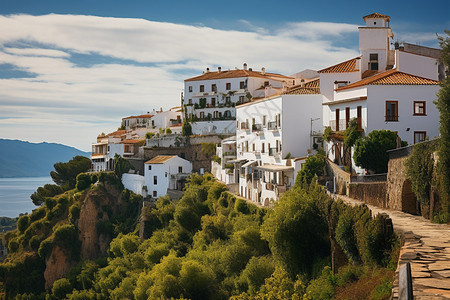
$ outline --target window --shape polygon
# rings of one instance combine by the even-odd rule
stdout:
[[[192,99],[188,99],[188,104],[192,104]]]
[[[188,90],[190,91],[188,92],[192,92],[193,91],[192,86],[189,86]]]
[[[398,101],[386,101],[386,114],[385,121],[387,122],[398,121]]]
[[[178,169],[178,173],[183,173],[183,169],[182,166],[179,166]]]
[[[425,101],[414,101],[414,115],[426,115],[426,110]]]
[[[157,191],[153,191],[153,197],[157,197]]]
[[[231,90],[231,83],[226,83],[226,90]]]
[[[264,141],[261,145],[261,153],[264,153],[265,149],[265,145]]]
[[[215,107],[216,103],[216,99],[215,98],[211,98],[211,106],[214,107]]]
[[[226,96],[225,99],[225,103],[227,104],[231,104],[231,100],[230,96]]]
[[[216,84],[212,84],[211,87],[211,91],[213,92],[217,92],[217,88]]]
[[[204,92],[204,85],[200,85],[199,91],[202,92]]]
[[[152,168],[152,166],[150,165],[148,165],[148,170],[151,170]]]
[[[336,81],[334,82],[335,86],[335,89],[342,87],[343,87],[349,84],[349,82],[347,81]]]
[[[157,185],[157,176],[154,176],[153,179],[154,185]]]
[[[378,70],[378,54],[376,53],[371,53],[369,56],[369,70]]]
[[[424,131],[414,131],[414,144],[417,143],[424,141],[425,141],[426,137],[426,132]]]
[[[280,127],[281,127],[281,114],[277,114],[277,126]]]
[[[239,96],[239,103],[244,103],[244,96]]]
[[[340,130],[339,125],[340,115],[339,117],[340,113],[340,109],[336,109],[335,113],[336,125],[336,131],[339,131]]]
[[[263,126],[266,126],[266,115],[263,115]]]
[[[256,150],[255,143],[252,143],[252,151],[255,152]]]
[[[252,125],[255,125],[255,118],[252,118]]]
[[[165,177],[167,178],[168,177],[168,173],[166,171],[165,173]]]
[[[357,122],[358,130],[362,130],[362,106],[357,106]]]
[[[245,152],[248,152],[248,147],[249,149],[248,145],[248,141],[245,141]]]
[[[204,111],[200,112],[199,117],[200,119],[204,119],[205,115],[204,117],[204,112],[202,112]]]
[[[156,126],[155,125],[155,121],[153,119],[152,121],[152,127]]]
[[[350,107],[346,107],[346,128],[348,128],[350,119]]]
[[[245,89],[245,83],[246,82],[242,81],[240,83],[240,89]]]
[[[265,81],[264,83],[264,87],[269,86],[269,81]]]

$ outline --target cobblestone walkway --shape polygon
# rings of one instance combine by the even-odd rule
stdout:
[[[435,224],[421,217],[397,211],[379,208],[371,205],[367,205],[372,211],[373,215],[384,212],[389,215],[393,222],[394,230],[400,234],[404,240],[404,244],[401,248],[399,262],[394,283],[393,295],[393,299],[398,299],[398,274],[399,268],[407,262],[410,262],[413,281],[413,289],[414,299],[450,299],[450,225]],[[345,196],[336,195],[345,202],[355,205],[364,203]]]

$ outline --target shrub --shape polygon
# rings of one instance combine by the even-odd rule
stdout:
[[[239,199],[236,199],[234,208],[236,212],[241,212],[239,213],[247,214],[249,213],[249,209],[246,201],[242,199],[238,198]]]
[[[166,134],[172,134],[172,130],[169,128],[168,127],[165,131]]]
[[[76,178],[76,188],[80,191],[90,187],[91,181],[91,177],[89,174],[85,173],[80,173]]]
[[[8,250],[11,254],[12,253],[16,252],[19,248],[19,244],[17,240],[16,239],[12,239],[14,240],[9,241],[8,246]]]
[[[23,216],[19,217],[17,224],[17,229],[22,233],[28,228],[29,224],[29,216],[27,215],[21,215]]]
[[[29,244],[30,248],[35,251],[38,251],[41,241],[38,236],[34,236],[30,238]]]
[[[62,279],[59,279],[53,283],[52,292],[53,295],[58,299],[65,299],[67,294],[69,294],[72,290],[72,286],[69,281],[69,280],[65,278],[60,278]]]

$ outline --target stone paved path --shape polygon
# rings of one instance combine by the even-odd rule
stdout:
[[[450,299],[450,226],[442,224],[434,224],[422,217],[416,216],[401,212],[387,209],[382,209],[371,205],[367,205],[372,211],[373,215],[384,212],[388,214],[392,220],[395,231],[401,235],[404,241],[403,245],[400,252],[399,264],[396,273],[396,277],[394,282],[393,299],[398,299],[398,274],[399,268],[407,262],[410,262],[413,281],[413,289],[414,299]],[[345,196],[337,195],[343,201],[353,205],[362,204],[364,203]]]

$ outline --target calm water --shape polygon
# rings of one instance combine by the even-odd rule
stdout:
[[[13,217],[17,217],[21,213],[31,213],[33,209],[38,208],[32,202],[30,195],[39,187],[52,182],[51,177],[30,177],[28,178],[0,178],[0,216]]]

